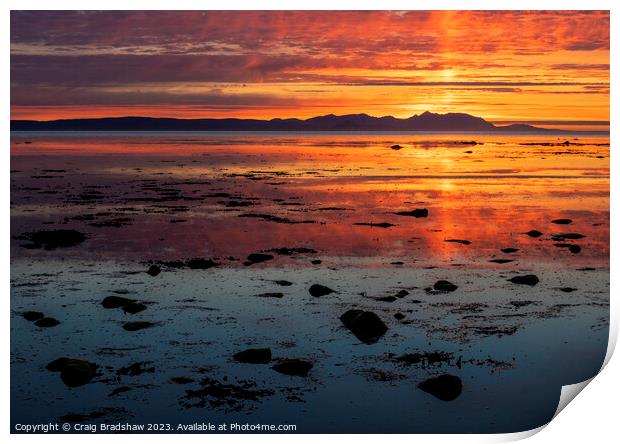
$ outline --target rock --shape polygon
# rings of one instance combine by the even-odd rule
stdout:
[[[403,148],[401,145],[395,144],[389,147],[393,150],[399,150]]]
[[[259,364],[263,364],[271,362],[272,354],[270,348],[257,348],[255,349],[248,349],[234,354],[233,359],[238,362],[244,363]]]
[[[146,305],[137,302],[133,302],[123,307],[123,310],[125,313],[134,314],[141,312],[147,309]]]
[[[411,211],[403,211],[394,213],[397,215],[404,216],[410,216],[418,218],[424,217],[428,217],[428,213],[429,215],[428,209],[424,208],[420,209],[415,209]]]
[[[430,394],[443,401],[451,401],[459,397],[462,391],[462,383],[460,378],[456,376],[448,374],[442,374],[442,375],[430,378],[418,384],[419,389]]]
[[[457,243],[465,245],[470,245],[471,243],[471,242],[467,240],[457,239],[447,239],[443,242]]]
[[[314,259],[316,260],[312,260],[311,263],[315,265],[318,265],[322,263],[322,260],[318,259]]]
[[[570,293],[578,290],[576,289],[578,288],[566,287],[561,287],[563,288],[559,288],[559,290],[566,293]]]
[[[135,300],[123,297],[117,296],[107,296],[101,303],[102,306],[107,309],[113,309],[120,308],[135,302]]]
[[[160,274],[161,270],[161,269],[159,266],[155,265],[151,265],[147,271],[147,274],[154,277]]]
[[[510,301],[509,304],[517,308],[524,307],[530,305],[534,303],[533,301]]]
[[[188,268],[193,269],[208,269],[219,265],[219,264],[210,259],[198,258],[194,258],[186,261],[185,264]]]
[[[253,253],[249,255],[248,255],[245,263],[243,264],[247,266],[264,262],[274,259],[274,256],[269,254],[257,253]]]
[[[509,263],[515,261],[512,259],[504,259],[498,258],[500,259],[493,259],[489,260],[489,262],[501,264]]]
[[[557,224],[563,225],[572,223],[572,220],[567,218],[559,218],[561,219],[556,219],[551,221],[552,223]]]
[[[318,284],[313,284],[308,290],[311,296],[315,297],[319,297],[331,294],[331,293],[335,293],[335,291],[325,286]]]
[[[123,324],[122,328],[126,330],[126,331],[130,331],[132,332],[152,327],[156,324],[146,321],[137,321],[135,322],[130,322]]]
[[[584,235],[577,233],[559,233],[557,234],[552,234],[552,238],[554,241],[575,240],[581,239],[585,237]]]
[[[455,291],[458,287],[458,286],[448,281],[444,280],[439,280],[433,285],[433,289],[437,291],[446,292],[451,292]]]
[[[569,251],[574,254],[578,254],[581,250],[581,247],[578,245],[572,245],[568,247]]]
[[[408,295],[411,294],[406,290],[403,289],[394,295],[398,298],[403,298]]]
[[[517,248],[507,247],[509,248],[504,248],[499,251],[503,251],[501,252],[508,254],[516,252],[520,250]]]
[[[405,318],[405,315],[399,312],[394,314],[394,318],[398,320],[401,320]]]
[[[388,328],[383,322],[375,313],[361,310],[354,309],[348,311],[341,316],[340,319],[344,326],[348,329],[361,341],[368,344],[376,342],[380,337],[384,335]]]
[[[358,223],[354,223],[354,225],[363,226],[378,227],[383,228],[387,228],[391,227],[396,226],[396,225],[386,222],[379,223],[365,222],[356,222]]]
[[[87,238],[84,234],[75,230],[60,229],[56,230],[44,230],[30,233],[26,233],[19,237],[19,239],[29,240],[32,244],[26,244],[21,246],[28,248],[51,250],[59,248],[66,248],[76,246],[83,242]]]
[[[265,293],[257,294],[256,297],[269,298],[283,298],[284,296],[284,294],[280,292],[269,292]]]
[[[539,283],[539,278],[535,275],[523,275],[521,276],[516,276],[512,278],[509,279],[510,282],[517,284],[525,285],[534,286]]]
[[[44,317],[34,322],[36,326],[43,328],[48,328],[56,326],[60,324],[60,321],[50,317]]]
[[[307,376],[308,372],[313,368],[313,364],[309,362],[297,359],[290,359],[279,362],[271,368],[278,372],[292,376]]]
[[[182,376],[178,377],[175,377],[171,378],[171,381],[177,384],[183,385],[181,384],[186,384],[194,382],[194,379],[187,377]]]
[[[97,365],[93,363],[83,360],[63,357],[50,362],[46,367],[49,371],[56,372],[60,372],[62,381],[69,387],[77,387],[88,383],[96,374]]]
[[[44,318],[44,313],[36,311],[27,311],[22,313],[22,317],[28,321],[33,322],[38,320]]]
[[[284,286],[292,286],[293,284],[294,283],[284,280],[276,280],[272,282],[276,283],[277,285]]]
[[[531,230],[528,232],[524,234],[526,234],[531,237],[536,238],[541,237],[543,233],[539,231],[535,230]]]

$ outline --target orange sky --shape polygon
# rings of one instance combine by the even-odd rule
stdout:
[[[609,115],[609,12],[529,11],[298,12],[294,11],[189,12],[34,12],[11,13],[11,118],[48,120],[60,118],[134,115],[197,118],[204,117],[303,118],[330,113],[338,114],[361,113],[407,117],[428,110],[435,112],[465,112],[498,122],[539,122],[544,126],[589,129],[608,128]]]

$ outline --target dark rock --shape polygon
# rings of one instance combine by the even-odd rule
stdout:
[[[551,221],[552,223],[557,224],[563,225],[572,223],[572,221],[571,219],[563,218],[559,218],[561,219],[556,219]]]
[[[269,298],[283,298],[284,296],[284,294],[280,292],[269,292],[265,293],[257,294],[256,297]]]
[[[141,312],[147,309],[146,305],[137,302],[133,302],[123,307],[123,310],[125,313],[134,314]]]
[[[62,381],[69,387],[77,387],[88,383],[96,374],[97,365],[93,363],[83,360],[63,357],[50,362],[46,367],[49,371],[56,372],[60,372]]]
[[[395,225],[387,222],[377,223],[367,222],[369,223],[363,222],[357,222],[359,223],[354,223],[354,225],[363,226],[378,227],[383,228],[387,228],[395,226],[397,225]]]
[[[394,318],[398,320],[401,320],[405,318],[405,315],[399,312],[394,314]]]
[[[311,263],[315,265],[318,265],[322,263],[322,260],[318,259],[314,259],[316,260],[312,260]]]
[[[177,384],[183,385],[181,384],[186,384],[194,382],[194,379],[188,377],[184,377],[182,376],[180,377],[175,377],[171,378],[171,381]]]
[[[319,297],[331,294],[331,293],[335,293],[335,291],[325,286],[318,284],[313,284],[308,290],[311,296],[315,297]]]
[[[572,245],[568,247],[569,251],[574,254],[578,254],[581,250],[581,247],[578,245]]]
[[[161,270],[161,269],[159,266],[155,265],[151,265],[147,271],[147,274],[154,277],[160,274]]]
[[[448,281],[444,280],[439,280],[433,285],[433,289],[437,291],[446,292],[451,292],[455,291],[458,287],[458,286]]]
[[[430,378],[418,384],[419,389],[430,394],[443,401],[451,401],[459,397],[462,391],[462,383],[459,377],[448,374],[444,374],[439,376]]]
[[[293,284],[294,283],[284,280],[276,280],[272,282],[276,283],[277,285],[284,286],[292,286]]]
[[[401,145],[395,144],[389,147],[393,150],[399,150],[403,148]]]
[[[398,298],[403,298],[408,295],[411,294],[406,290],[403,289],[401,290],[394,295]]]
[[[510,301],[509,304],[512,305],[517,308],[524,307],[530,305],[534,303],[533,301]]]
[[[123,297],[117,296],[107,296],[101,303],[102,306],[107,309],[113,309],[120,308],[135,302],[135,300]]]
[[[503,251],[501,252],[508,254],[516,252],[520,250],[517,248],[507,247],[509,248],[504,248],[499,251]]]
[[[238,362],[256,364],[263,364],[271,362],[272,354],[270,348],[257,348],[255,349],[248,349],[234,354],[233,359]]]
[[[581,239],[585,237],[584,235],[577,233],[559,233],[557,234],[552,234],[552,238],[554,241],[575,240]]]
[[[403,211],[394,213],[397,215],[404,216],[410,216],[418,218],[424,217],[428,217],[429,211],[428,213],[428,209],[424,208],[422,209],[415,209],[411,211]]]
[[[375,343],[380,337],[384,335],[388,328],[383,322],[375,313],[367,311],[353,309],[344,313],[340,318],[345,327],[351,331],[359,340],[365,343]]]
[[[561,287],[563,288],[559,288],[559,290],[566,293],[570,293],[578,290],[576,289],[578,288],[566,287]]]
[[[123,324],[122,328],[126,330],[127,331],[131,331],[131,332],[149,328],[154,326],[155,324],[152,323],[147,321],[137,321],[135,322],[130,322]]]
[[[48,328],[56,326],[60,324],[60,321],[50,317],[44,317],[34,322],[36,326],[43,328]]]
[[[44,313],[36,311],[27,311],[22,313],[22,317],[28,321],[33,322],[38,320],[44,318]]]
[[[245,263],[243,264],[247,266],[264,262],[274,259],[274,256],[269,254],[257,253],[253,253],[249,255],[248,255]]]
[[[465,245],[470,245],[471,243],[471,242],[467,240],[457,239],[447,239],[443,242],[457,243]]]
[[[539,283],[539,278],[535,275],[523,275],[521,276],[516,276],[512,278],[509,279],[510,282],[517,284],[525,285],[534,286]]]
[[[279,362],[271,368],[280,373],[292,376],[307,376],[308,372],[313,368],[313,364],[309,362],[297,359],[290,359]]]
[[[60,229],[56,230],[44,230],[30,233],[26,233],[19,237],[19,239],[29,240],[32,244],[26,244],[26,248],[42,248],[46,250],[53,250],[59,248],[66,248],[75,246],[83,242],[87,238],[84,234],[75,230]]]
[[[543,233],[539,231],[535,230],[531,230],[528,232],[524,234],[526,234],[531,237],[536,238],[541,237]]]
[[[501,264],[509,263],[515,261],[512,259],[504,259],[498,258],[500,259],[491,259],[489,262]]]

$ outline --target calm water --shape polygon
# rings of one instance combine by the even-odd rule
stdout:
[[[549,420],[555,410],[561,386],[592,377],[603,361],[607,343],[609,308],[609,141],[608,137],[406,134],[130,134],[13,134],[11,140],[12,422],[50,422],[69,414],[87,415],[85,422],[160,422],[229,421],[297,424],[299,432],[508,432],[534,428]],[[299,357],[314,364],[307,377],[281,375],[267,365],[234,363],[233,353],[255,347],[271,347],[274,360]],[[363,344],[341,325],[339,316],[351,307],[374,311],[389,329],[375,344]],[[218,404],[213,398],[187,399],[188,390],[198,390],[207,378],[239,387],[248,382],[265,393],[255,399]],[[61,355],[97,363],[98,375],[88,384],[70,389],[45,365]],[[27,248],[29,232],[72,228],[87,238],[76,246],[48,250]],[[454,401],[444,402],[415,387],[426,378],[448,372],[461,378],[463,393]],[[132,315],[100,306],[102,298],[116,293],[144,302],[148,310]],[[442,362],[404,364],[396,358],[408,353],[445,352]],[[53,328],[38,328],[20,315],[34,309],[62,322]],[[165,265],[193,258],[211,259],[220,265],[202,271]],[[459,285],[455,292],[436,294],[424,290],[441,278]],[[516,285],[506,279],[532,273],[541,280],[536,286]],[[124,331],[124,321],[152,321],[155,327],[135,332]],[[337,292],[317,299],[309,295],[308,288],[317,282]],[[269,252],[274,259],[249,266],[243,264],[250,253]],[[118,371],[138,361],[151,371],[131,376]],[[417,218],[395,213],[426,208],[429,216]],[[160,263],[162,273],[153,278],[144,272],[152,263]],[[404,289],[410,294],[392,302],[379,299]],[[283,293],[281,298],[257,297],[272,292]],[[191,380],[184,385],[172,381],[179,376]],[[526,235],[531,229],[543,233],[537,237]],[[558,219],[571,219],[569,224],[552,223]]]

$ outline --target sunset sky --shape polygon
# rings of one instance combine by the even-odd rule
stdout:
[[[582,129],[607,129],[609,117],[609,12],[531,11],[296,12],[109,12],[12,12],[11,18],[11,118],[47,120],[62,118],[138,115],[187,118],[218,117],[271,118],[304,118],[331,113],[338,114],[361,113],[407,117],[429,110],[435,112],[467,112],[494,122],[527,122],[549,127],[572,127]]]

